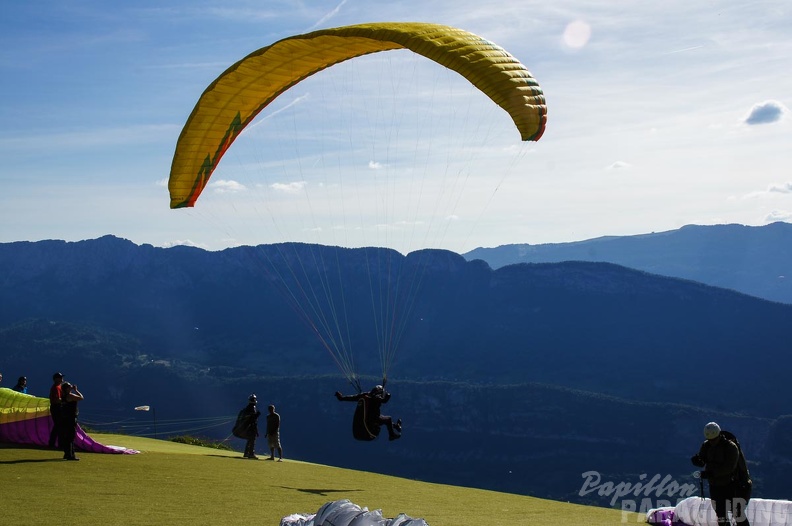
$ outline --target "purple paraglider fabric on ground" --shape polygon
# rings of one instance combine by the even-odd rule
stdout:
[[[50,415],[48,398],[42,398],[20,393],[4,388],[0,388],[0,442],[34,445],[48,447],[49,439],[53,424]],[[75,439],[75,449],[86,452],[122,454],[134,454],[139,452],[135,450],[117,446],[110,446],[101,444],[95,441],[78,426]]]
[[[429,526],[422,518],[412,518],[402,513],[394,518],[384,518],[380,510],[369,511],[367,508],[358,506],[347,499],[334,501],[328,502],[321,506],[315,514],[292,514],[281,519],[280,526]]]
[[[647,514],[646,522],[655,526],[691,526],[677,519],[675,515],[675,507],[664,507],[650,510]]]
[[[647,511],[647,523],[660,526],[718,526],[718,521],[710,499],[698,497],[689,497],[679,502],[673,507],[658,508]],[[747,518],[752,526],[792,526],[792,501],[757,498],[751,498],[745,510]]]

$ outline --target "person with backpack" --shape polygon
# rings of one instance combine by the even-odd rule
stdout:
[[[717,516],[719,526],[727,526],[731,524],[727,513],[731,511],[737,525],[750,526],[746,513],[746,508],[751,495],[752,483],[741,448],[735,436],[727,431],[722,431],[719,425],[714,422],[709,422],[704,429],[705,441],[701,446],[699,452],[691,458],[693,464],[704,469],[700,472],[700,478],[708,480],[711,503]]]
[[[257,425],[257,421],[261,413],[257,408],[257,398],[255,394],[251,394],[248,399],[248,403],[239,413],[235,424],[232,430],[232,434],[238,438],[246,439],[246,445],[242,458],[258,460],[258,458],[255,454],[255,443],[256,439],[259,435]]]

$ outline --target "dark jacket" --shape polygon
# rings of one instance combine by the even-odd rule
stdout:
[[[732,442],[721,436],[717,439],[713,441],[708,440],[703,443],[699,451],[698,456],[704,464],[704,468],[710,485],[718,487],[730,484],[735,478],[737,471],[739,456],[739,451],[737,446]]]
[[[239,438],[250,439],[259,436],[257,422],[261,412],[257,410],[256,404],[251,402],[242,410],[240,412],[233,430],[233,434]]]
[[[381,405],[387,403],[391,397],[390,392],[383,391],[382,394],[375,394],[371,392],[365,392],[353,395],[337,396],[340,401],[357,401],[362,399],[366,405],[366,416],[367,420],[375,422],[378,421],[381,414]]]

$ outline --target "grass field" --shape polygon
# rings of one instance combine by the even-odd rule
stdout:
[[[65,462],[57,451],[0,444],[0,524],[50,525],[167,525],[171,526],[234,525],[278,526],[282,517],[295,513],[315,513],[324,502],[345,498],[370,509],[381,509],[385,517],[394,517],[402,512],[412,517],[422,517],[432,526],[566,525],[599,526],[643,523],[643,516],[597,507],[589,507],[510,494],[435,484],[284,459],[283,463],[245,460],[237,453],[138,437],[94,434],[100,443],[121,445],[140,450],[140,455],[80,454],[81,462]]]

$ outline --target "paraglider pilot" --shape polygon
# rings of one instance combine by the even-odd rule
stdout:
[[[359,440],[374,440],[378,435],[382,424],[387,427],[390,441],[401,437],[401,418],[394,423],[391,417],[381,414],[381,405],[389,401],[391,394],[385,391],[383,385],[377,385],[369,391],[347,396],[338,391],[334,394],[339,401],[354,401],[358,403],[353,421],[353,436]]]
[[[256,439],[259,435],[258,430],[257,421],[261,413],[257,408],[257,398],[255,394],[251,394],[248,399],[248,403],[239,413],[234,427],[232,432],[235,436],[246,440],[246,444],[243,456],[243,458],[257,460],[259,459],[255,454],[255,445]]]
[[[705,440],[698,453],[690,459],[693,464],[704,469],[700,473],[700,479],[708,479],[711,501],[712,505],[716,513],[719,526],[732,525],[727,513],[731,511],[738,526],[750,526],[745,511],[746,507],[751,495],[751,480],[745,464],[745,460],[738,445],[726,436],[727,432],[722,432],[720,426],[714,422],[709,422],[704,429]]]

